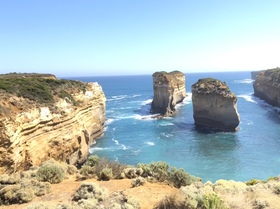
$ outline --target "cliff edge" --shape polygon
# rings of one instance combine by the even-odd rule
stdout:
[[[163,116],[170,116],[174,115],[176,111],[175,108],[176,104],[183,101],[183,100],[186,96],[185,80],[185,76],[184,73],[178,71],[174,71],[169,73],[163,71],[161,72],[157,72],[153,74],[153,81],[154,97],[152,103],[151,112],[154,113],[158,113],[162,115]]]
[[[205,78],[203,79],[199,79],[196,83],[192,85],[192,94],[193,110],[194,114],[193,116],[196,124],[199,125],[210,127],[225,131],[236,131],[240,121],[236,103],[237,99],[236,95],[232,93],[226,83],[220,81],[216,79],[210,78]]]
[[[0,76],[0,173],[27,169],[31,166],[35,166],[50,158],[76,165],[82,163],[87,159],[89,147],[94,141],[98,137],[103,133],[103,128],[105,120],[105,103],[106,99],[101,87],[96,83],[83,83],[78,81],[66,80],[59,80],[55,76],[46,74],[7,74]]]
[[[274,106],[280,107],[280,68],[274,68],[276,69],[272,69],[260,72],[256,78],[254,83],[253,84],[254,91],[254,95],[264,100],[268,103]]]

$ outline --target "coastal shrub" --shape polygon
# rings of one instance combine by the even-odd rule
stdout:
[[[131,183],[132,187],[134,187],[143,186],[145,183],[145,179],[142,177],[138,177],[134,179],[133,179]]]
[[[97,165],[100,160],[100,159],[97,155],[93,155],[89,157],[88,158],[85,164],[85,165],[93,167]]]
[[[0,186],[1,184],[3,185],[7,185],[16,184],[20,182],[20,175],[16,173],[16,174],[9,175],[7,174],[0,175]]]
[[[78,171],[77,167],[73,165],[68,165],[67,168],[67,173],[71,175],[76,174]]]
[[[25,189],[26,188],[32,189],[35,195],[37,196],[41,196],[46,194],[50,192],[51,184],[48,182],[40,182],[35,179],[22,179],[20,183],[21,187],[21,188]]]
[[[152,208],[154,209],[185,209],[187,208],[185,204],[185,200],[178,197],[179,196],[173,195],[168,195],[170,196],[165,196],[165,198],[164,198],[158,203]]]
[[[94,167],[96,175],[99,175],[102,171],[102,170],[106,168],[110,168],[112,171],[112,178],[117,179],[121,179],[122,177],[121,173],[122,174],[125,168],[127,168],[127,166],[118,162],[109,160],[110,159],[103,158],[98,161],[98,162]]]
[[[274,185],[273,190],[274,193],[278,195],[280,195],[280,185],[278,184],[276,185]]]
[[[78,201],[84,199],[97,199],[95,200],[102,201],[109,197],[109,193],[107,189],[103,188],[98,185],[94,183],[89,182],[85,182],[81,184],[79,188],[75,193],[73,197],[73,201]]]
[[[60,183],[64,178],[65,176],[65,172],[60,166],[53,164],[49,163],[51,164],[43,164],[38,170],[36,174],[39,181],[48,182],[52,184]]]
[[[169,164],[168,164],[165,162],[152,162],[150,165],[152,174],[154,178],[156,178],[158,181],[163,182],[168,179],[169,175]]]
[[[170,175],[169,180],[176,188],[180,188],[182,186],[186,186],[191,184],[197,181],[201,181],[201,179],[197,177],[193,176],[186,172],[185,171],[185,170],[181,168],[182,169],[177,169],[174,167],[172,167]]]
[[[107,206],[107,207],[104,208],[117,209],[140,209],[140,205],[138,201],[139,200],[133,199],[135,198],[128,197],[123,194],[123,192],[113,192],[107,200],[102,203],[102,204]],[[108,207],[107,205],[109,205],[109,207]]]
[[[256,199],[253,203],[253,209],[263,209],[269,206],[269,203],[265,200],[260,199]]]
[[[139,163],[137,166],[138,169],[141,169],[142,173],[141,176],[145,178],[145,177],[152,176],[152,173],[151,168],[149,164],[145,164]]]
[[[127,167],[129,168],[125,168],[123,171],[125,177],[129,179],[132,179],[138,177],[137,172],[137,168],[133,167]]]
[[[245,182],[247,186],[252,186],[257,184],[261,182],[261,181],[256,179],[252,179],[250,180]]]
[[[34,197],[35,196],[33,190],[29,188],[21,188],[21,186],[17,184],[18,185],[10,185],[6,186],[0,190],[0,205],[8,205],[18,203],[26,203],[31,201]]]
[[[219,193],[222,194],[237,194],[237,193],[245,191],[247,189],[248,189],[246,184],[242,182],[236,182],[232,180],[226,181],[228,180],[219,179],[221,180],[217,180],[215,184],[213,186],[214,191]]]
[[[225,204],[223,200],[216,194],[212,193],[213,194],[209,194],[205,195],[203,199],[203,203],[202,204],[204,209],[228,209]]]
[[[0,205],[3,204],[18,204],[25,203],[30,201],[36,196],[41,196],[47,194],[50,190],[50,183],[46,182],[40,182],[35,179],[37,178],[31,177],[30,179],[30,172],[28,171],[24,171],[24,172],[12,174],[10,175],[5,174],[0,176]]]
[[[82,166],[82,167],[79,172],[81,172],[79,173],[87,178],[93,178],[95,174],[95,169],[93,167],[86,165]]]
[[[113,176],[112,168],[109,168],[107,167],[103,169],[102,170],[98,175],[98,180],[105,181],[109,181]]]
[[[46,78],[41,78],[45,76],[37,75],[31,76],[27,74],[23,76],[22,74],[17,74],[19,75],[1,77],[0,84],[0,90],[22,97],[27,98],[31,100],[36,101],[42,104],[54,104],[54,95],[58,94],[59,97],[67,97],[72,101],[72,97],[70,93],[74,90],[73,87],[78,91],[86,92],[86,85],[81,82],[77,81],[70,80]]]

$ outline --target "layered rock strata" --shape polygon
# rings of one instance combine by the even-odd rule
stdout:
[[[185,77],[184,73],[178,71],[174,71],[169,73],[162,71],[164,72],[157,72],[153,74],[153,81],[154,97],[152,102],[151,111],[153,113],[158,113],[163,116],[170,116],[174,115],[176,111],[175,107],[178,103],[182,102],[186,95],[185,81]]]
[[[101,87],[96,83],[84,83],[76,81],[59,80],[54,77],[28,78],[30,77],[6,78],[0,77],[0,173],[27,169],[31,166],[39,165],[41,162],[51,158],[61,161],[65,161],[71,164],[80,164],[86,160],[89,152],[89,147],[94,141],[98,137],[103,133],[103,128],[105,120],[105,105],[106,99]],[[12,81],[14,86],[20,85],[15,89],[9,85]]]
[[[268,103],[274,106],[280,107],[280,68],[274,68],[276,69],[272,69],[260,72],[256,78],[254,83],[253,84],[254,91],[254,95],[264,100]]]
[[[192,87],[193,116],[197,125],[205,126],[213,128],[224,131],[236,131],[240,121],[236,103],[237,103],[237,98],[235,94],[233,94],[225,83],[213,78],[207,78],[198,80]]]

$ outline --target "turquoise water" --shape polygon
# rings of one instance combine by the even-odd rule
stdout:
[[[138,76],[94,77],[73,78],[79,80],[97,82],[101,84],[107,99],[107,118],[105,132],[90,149],[90,153],[128,164],[135,165],[139,163],[149,163],[153,161],[165,161],[171,165],[180,168],[184,168],[187,172],[200,177],[205,181],[209,180],[214,181],[218,179],[229,179],[244,181],[254,178],[263,179],[280,174],[280,122],[279,109],[271,106],[253,96],[253,87],[250,72],[232,72],[228,73],[202,73],[186,74],[186,87],[188,96],[183,103],[177,106],[177,114],[174,118],[152,119],[149,112],[153,94],[152,75]],[[207,128],[202,129],[195,126],[193,118],[191,95],[191,86],[198,78],[211,77],[225,81],[230,88],[238,96],[238,110],[241,121],[238,132],[216,132]]]

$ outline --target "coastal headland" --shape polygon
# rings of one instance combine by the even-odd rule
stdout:
[[[0,76],[0,173],[8,172],[8,173],[27,169],[33,166],[37,166],[41,163],[51,158],[74,165],[78,165],[83,163],[87,159],[89,147],[94,141],[98,137],[102,134],[105,120],[105,105],[106,99],[101,87],[96,83],[84,83],[77,81],[57,79],[54,75],[44,74],[19,74],[13,73]]]

